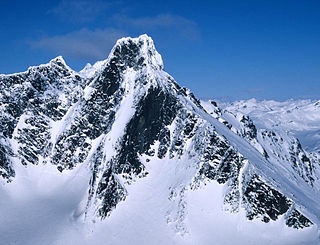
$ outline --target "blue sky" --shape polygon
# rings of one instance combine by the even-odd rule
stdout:
[[[1,15],[0,36],[0,73],[12,73],[26,70],[29,66],[44,63],[61,54],[72,69],[79,70],[88,62],[93,63],[98,60],[105,59],[117,39],[123,36],[136,36],[146,33],[153,38],[157,48],[163,58],[166,70],[182,85],[191,89],[197,97],[204,99],[213,98],[227,100],[246,99],[254,97],[258,99],[272,99],[281,100],[303,98],[320,99],[320,1],[304,0],[299,1],[291,0],[213,1],[160,1],[92,0],[30,1],[0,0]]]

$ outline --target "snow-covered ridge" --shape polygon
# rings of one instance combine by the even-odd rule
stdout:
[[[281,131],[286,131],[299,139],[305,149],[312,152],[320,152],[320,100],[290,100],[282,102],[272,101],[262,101],[260,102],[254,99],[244,101],[238,101],[230,103],[224,103],[218,104],[223,108],[229,111],[242,113],[248,115],[259,127]]]
[[[48,63],[39,65],[37,66],[31,66],[25,71],[16,73],[8,74],[0,74],[0,78],[3,78],[13,76],[22,75],[26,75],[30,73],[34,72],[38,70],[49,68],[53,68],[64,69],[68,70],[70,72],[77,73],[71,69],[66,63],[62,56],[57,56],[57,57],[49,61]]]

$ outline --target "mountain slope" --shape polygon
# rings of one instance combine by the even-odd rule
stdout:
[[[308,241],[316,241],[315,232],[319,224],[320,212],[317,204],[320,200],[316,174],[319,167],[304,158],[302,149],[295,153],[297,168],[292,167],[291,160],[282,164],[278,155],[285,157],[285,146],[277,145],[267,151],[268,157],[257,146],[261,140],[254,140],[256,134],[239,134],[221,114],[212,117],[208,108],[204,108],[189,90],[181,87],[164,70],[161,57],[155,49],[152,39],[144,35],[137,38],[125,38],[118,41],[107,59],[78,73],[71,70],[59,56],[48,64],[30,68],[27,72],[0,77],[2,106],[1,115],[2,124],[1,133],[1,174],[3,178],[3,192],[10,192],[23,179],[38,183],[37,169],[44,169],[55,176],[53,182],[67,179],[71,189],[78,182],[82,188],[70,204],[69,215],[77,225],[82,223],[95,233],[95,239],[105,239],[99,230],[103,226],[116,239],[109,243],[126,243],[120,235],[115,235],[121,220],[132,216],[132,220],[123,227],[135,243],[148,242],[134,233],[134,222],[139,226],[137,234],[144,234],[152,229],[160,229],[160,233],[153,234],[158,245],[167,238],[173,243],[210,243],[210,231],[200,231],[198,214],[204,222],[211,223],[214,218],[207,203],[211,203],[216,215],[223,217],[226,213],[239,219],[230,218],[230,224],[257,222],[257,227],[269,227],[272,222],[293,228],[283,228],[290,233],[290,229],[301,229],[299,241],[304,241],[304,234],[312,234]],[[228,239],[220,238],[220,244],[228,244]],[[57,194],[64,190],[57,185]],[[253,126],[245,122],[246,130]],[[200,201],[197,205],[204,208],[198,210],[195,204]],[[285,236],[278,240],[285,243]],[[245,234],[246,239],[253,235]],[[216,106],[215,111],[222,111]],[[65,243],[66,235],[61,241]],[[43,188],[49,188],[47,183]]]
[[[263,101],[259,102],[254,99],[246,101],[239,101],[231,103],[221,103],[221,107],[229,111],[242,113],[251,117],[259,127],[283,131],[288,131],[293,136],[299,139],[306,150],[312,152],[320,152],[319,138],[320,108],[320,101],[304,100],[290,100],[282,102],[272,101]],[[264,118],[264,120],[260,119]]]

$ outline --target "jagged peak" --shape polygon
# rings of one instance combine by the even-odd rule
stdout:
[[[28,67],[29,68],[25,71],[8,74],[0,74],[0,77],[8,77],[20,75],[27,74],[30,72],[37,71],[42,68],[55,67],[57,66],[63,69],[63,70],[67,70],[67,71],[72,73],[74,72],[73,69],[68,66],[62,56],[58,56],[53,59],[52,59],[47,63],[42,64]]]
[[[146,34],[143,34],[139,36],[134,38],[132,37],[125,37],[118,39],[115,46],[120,45],[125,45],[130,42],[138,43],[142,43],[145,44],[152,49],[155,49],[154,43],[152,38],[150,37]]]
[[[57,57],[51,60],[50,60],[48,64],[52,66],[57,66],[64,69],[69,71],[70,72],[74,72],[74,70],[67,65],[63,57],[61,56],[57,56]]]
[[[125,37],[118,40],[112,50],[108,59],[108,60],[119,52],[125,48],[126,48],[132,51],[135,56],[143,57],[144,59],[143,63],[147,65],[151,65],[153,68],[163,70],[164,67],[161,55],[158,53],[156,49],[153,41],[151,37],[150,38],[147,34],[143,34],[138,37],[134,38],[130,37]],[[141,60],[137,59],[135,60],[139,61]],[[139,57],[134,57],[137,58]]]
[[[44,68],[45,69],[57,69],[61,71],[63,70],[68,72],[69,73],[74,73],[73,69],[68,66],[62,56],[57,56],[56,58],[52,59],[47,63],[38,65],[39,66],[30,66],[26,72],[31,72],[35,71],[36,72]]]
[[[57,56],[57,57],[49,61],[49,64],[54,64],[66,66],[68,65],[66,63],[62,56]]]

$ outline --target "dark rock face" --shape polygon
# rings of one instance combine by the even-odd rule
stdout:
[[[19,118],[24,111],[27,105],[29,100],[33,97],[35,92],[33,88],[30,83],[24,83],[25,78],[26,80],[26,75],[16,75],[18,76],[11,75],[13,76],[3,77],[0,80],[0,90],[1,88],[0,97],[1,116],[0,119],[0,129],[3,136],[11,138],[14,130],[18,122]]]
[[[213,126],[204,119],[198,111],[204,111],[198,99],[188,90],[179,86],[169,75],[164,72],[160,56],[155,50],[151,39],[144,37],[136,39],[125,39],[118,42],[109,58],[92,77],[82,77],[67,67],[61,58],[54,59],[49,64],[31,68],[23,73],[0,77],[0,176],[9,182],[14,176],[14,170],[12,166],[12,158],[24,165],[50,163],[56,165],[59,171],[72,169],[81,164],[87,164],[92,172],[89,184],[86,214],[103,219],[110,215],[119,202],[124,201],[128,194],[126,186],[135,182],[147,175],[145,163],[141,161],[141,156],[145,156],[148,162],[154,158],[165,159],[179,159],[184,156],[194,160],[195,177],[190,182],[191,189],[198,188],[201,183],[208,184],[213,181],[226,186],[224,204],[231,207],[230,211],[235,212],[242,208],[246,209],[248,219],[258,218],[265,222],[276,220],[280,215],[287,214],[287,226],[298,228],[309,226],[313,223],[296,209],[292,211],[294,203],[255,174],[247,182],[243,181],[248,174],[245,169],[245,165],[250,165],[243,155],[222,135],[218,134]],[[298,143],[292,143],[291,159],[297,171],[312,183],[313,169],[309,159]],[[236,133],[250,141],[256,142],[260,135],[250,118],[243,116],[240,122],[244,129]],[[129,106],[133,112],[123,126],[115,125],[122,104],[132,91],[134,99]],[[214,116],[233,131],[233,125],[219,117],[224,114],[213,100]],[[281,143],[281,138],[271,132],[265,131],[261,135],[277,146]],[[121,127],[116,139],[110,140],[114,127]],[[184,186],[180,192],[182,197],[190,186]],[[276,153],[264,151],[267,159]],[[13,150],[12,145],[17,145]]]
[[[240,207],[240,192],[239,187],[240,171],[244,166],[245,162],[245,158],[234,149],[225,138],[218,136],[214,130],[208,137],[208,143],[204,149],[203,156],[201,160],[202,166],[199,170],[199,177],[202,178],[216,181],[220,184],[228,185],[224,198],[224,203],[227,207],[226,209],[232,212],[237,212]]]
[[[18,128],[17,136],[15,138],[21,146],[18,150],[19,156],[20,154],[22,164],[26,165],[28,162],[34,164],[38,164],[39,160],[39,156],[47,157],[48,151],[50,146],[48,141],[50,138],[50,132],[49,134],[50,127],[50,123],[48,119],[44,116],[35,112],[24,120],[26,127],[20,129]]]
[[[101,218],[102,219],[108,216],[110,213],[116,206],[119,202],[125,200],[125,199],[127,195],[126,191],[117,179],[117,178],[112,172],[113,168],[109,168],[109,170],[105,172],[104,173],[98,187],[97,192],[98,197],[101,197],[102,202],[99,208],[98,209],[98,214]]]
[[[26,165],[29,163],[34,164],[38,164],[40,156],[46,158],[50,152],[52,145],[50,142],[50,136],[51,122],[61,120],[71,105],[77,102],[84,84],[83,80],[66,66],[61,58],[56,58],[48,64],[37,67],[31,67],[27,72],[1,77],[0,82],[1,89],[0,96],[1,104],[2,108],[0,117],[2,128],[0,128],[1,132],[5,137],[16,140],[18,147],[17,152],[22,164]],[[14,136],[14,129],[16,132]]]
[[[311,161],[307,156],[302,147],[298,139],[295,139],[291,144],[289,149],[290,159],[293,164],[293,167],[305,181],[313,185],[314,179],[313,174],[314,176],[313,165]]]
[[[245,131],[244,129],[242,135],[244,137],[250,138],[248,139],[253,139],[257,137],[257,130],[251,119],[247,116],[244,115],[240,121],[244,126],[245,127]]]
[[[166,126],[170,125],[175,117],[179,107],[177,99],[169,94],[166,93],[159,88],[151,88],[144,99],[139,102],[134,116],[127,125],[125,134],[123,138],[117,160],[118,166],[117,173],[129,173],[133,172],[138,175],[143,170],[143,166],[138,159],[138,154],[142,154],[147,153],[151,145],[157,140],[161,140],[163,149],[167,140],[164,129]],[[160,137],[164,135],[164,138]],[[129,162],[130,166],[127,165]]]
[[[238,177],[240,169],[242,165],[243,158],[229,145],[224,141],[220,139],[216,134],[212,134],[210,138],[210,142],[203,156],[204,162],[203,166],[200,170],[200,174],[204,174],[208,178],[216,181],[221,184],[226,183],[229,179],[233,178]]]
[[[83,99],[79,101],[78,109],[71,124],[58,138],[53,151],[52,163],[57,165],[62,169],[72,169],[76,164],[81,163],[86,159],[88,153],[91,148],[90,141],[95,139],[101,135],[109,132],[114,121],[115,112],[122,98],[124,90],[120,88],[121,81],[120,71],[117,65],[116,66],[112,59],[110,64],[106,66],[101,75],[92,82],[89,86],[92,92],[87,100]]]
[[[1,138],[0,139],[0,176],[4,179],[8,181],[10,181],[13,176],[14,178],[15,174],[14,169],[13,169],[11,160],[10,159],[13,155],[13,154],[5,139]]]
[[[294,209],[293,210],[289,216],[288,217],[286,223],[289,227],[292,227],[297,229],[301,229],[313,225],[313,223],[307,218],[301,214],[298,210]]]
[[[287,212],[290,207],[292,203],[290,200],[280,193],[266,184],[255,174],[251,179],[246,188],[244,193],[243,200],[246,203],[251,207],[247,213],[247,218],[252,219],[255,217],[261,217],[261,220],[265,222],[269,222],[271,218],[271,220],[277,220],[278,216],[283,214]]]

